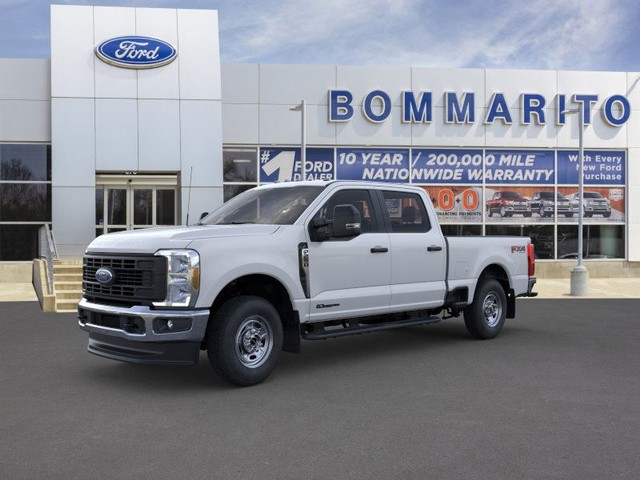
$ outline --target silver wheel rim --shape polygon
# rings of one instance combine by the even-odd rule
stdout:
[[[485,322],[490,328],[494,327],[498,324],[502,314],[502,306],[499,298],[495,292],[490,292],[485,298],[483,302],[483,314]]]
[[[273,347],[273,335],[272,330],[268,322],[263,317],[255,315],[245,319],[238,329],[235,340],[235,349],[237,358],[245,367],[252,368],[256,368],[262,365],[268,359]]]
[[[546,216],[545,215],[544,207],[542,205],[540,208],[540,216],[542,217]]]
[[[500,212],[501,217],[504,217],[506,215],[506,211],[504,207],[501,207]]]

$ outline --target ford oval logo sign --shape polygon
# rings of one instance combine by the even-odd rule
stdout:
[[[95,272],[95,277],[98,282],[103,285],[109,285],[115,280],[115,275],[113,271],[109,268],[101,267]]]
[[[97,57],[109,64],[119,67],[133,69],[144,69],[161,67],[168,64],[174,60],[177,55],[177,51],[173,46],[166,42],[155,38],[139,36],[125,36],[107,40],[97,46],[95,52]]]

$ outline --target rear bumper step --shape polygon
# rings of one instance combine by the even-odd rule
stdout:
[[[305,332],[302,333],[302,338],[309,340],[318,340],[330,338],[334,338],[343,336],[367,333],[405,327],[415,326],[440,322],[441,318],[437,316],[429,316],[381,323],[360,325],[334,328],[328,330],[324,328]]]

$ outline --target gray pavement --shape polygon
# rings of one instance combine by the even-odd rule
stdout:
[[[241,389],[224,385],[213,374],[203,356],[200,366],[190,368],[144,367],[113,362],[86,353],[86,335],[78,329],[73,314],[42,314],[37,303],[0,302],[0,478],[5,479],[309,479],[587,479],[638,478],[640,467],[640,381],[640,300],[522,300],[516,320],[509,320],[499,338],[488,341],[470,340],[460,318],[429,326],[303,344],[302,354],[285,354],[273,375],[262,385]]]

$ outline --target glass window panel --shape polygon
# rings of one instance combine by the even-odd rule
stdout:
[[[590,259],[624,258],[625,254],[624,225],[583,225],[583,258]],[[574,225],[558,225],[558,259],[576,259],[578,255],[578,227]]]
[[[0,185],[0,221],[30,222],[31,221],[51,221],[51,184],[38,184],[6,183]]]
[[[0,146],[0,180],[29,181],[49,181],[51,178],[51,150],[49,145],[32,145],[6,144]]]
[[[175,225],[175,190],[156,190],[156,225]]]
[[[126,224],[126,189],[108,189],[107,194],[107,223],[111,225],[122,225]]]
[[[152,225],[153,220],[152,215],[152,207],[153,209],[152,200],[153,190],[149,189],[134,189],[133,194],[134,225]]]
[[[397,233],[408,233],[425,232],[430,229],[430,223],[423,203],[417,194],[398,192],[383,191],[385,201],[385,205],[390,219],[392,232]]]
[[[96,188],[96,195],[95,199],[96,207],[96,212],[95,216],[96,220],[96,225],[104,225],[104,188]]]
[[[229,200],[239,194],[245,191],[255,187],[257,185],[224,185],[223,189],[224,201],[225,202]]]
[[[362,234],[379,232],[383,229],[378,225],[369,191],[365,190],[340,190],[332,195],[329,199],[318,211],[314,217],[329,222],[329,231],[331,231],[331,223],[333,219],[334,211],[335,207],[339,205],[351,205],[357,209],[360,214],[361,220],[361,230]]]
[[[524,236],[530,237],[535,249],[535,255],[537,259],[554,259],[554,229],[553,225],[486,225],[486,235],[501,235]]]
[[[0,261],[29,261],[38,256],[38,231],[41,225],[0,225]]]
[[[444,235],[449,236],[465,236],[482,235],[482,225],[462,225],[446,224],[440,226]]]
[[[223,151],[223,174],[225,182],[257,182],[257,149],[253,148],[246,149],[234,148],[225,148]]]
[[[103,228],[98,228],[96,229],[95,230],[95,236],[97,237],[105,233]]]

